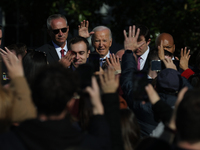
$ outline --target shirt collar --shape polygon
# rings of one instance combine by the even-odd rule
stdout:
[[[107,55],[102,59],[106,59],[107,58],[105,57],[110,58],[110,51],[108,51]]]
[[[67,52],[68,51],[67,44],[67,40],[65,46],[62,48],[56,44],[52,41],[53,44],[57,52],[61,52],[59,51],[63,49]]]
[[[149,49],[150,50],[148,45],[148,48],[143,55],[139,56],[142,58],[140,59],[146,60],[149,53]]]

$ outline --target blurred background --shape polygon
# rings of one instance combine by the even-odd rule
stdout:
[[[112,31],[114,42],[111,48],[111,52],[115,52],[123,48],[123,29],[128,29],[128,26],[135,24],[142,24],[150,28],[152,41],[150,46],[154,46],[155,38],[159,33],[166,32],[173,35],[176,46],[177,55],[180,51],[180,49],[186,46],[190,48],[192,53],[200,49],[200,0],[122,0],[47,0],[0,0],[0,23],[3,27],[3,40],[2,46],[6,46],[15,43],[25,43],[30,48],[36,48],[48,42],[50,39],[47,33],[46,20],[49,15],[56,13],[64,14],[67,18],[70,30],[68,39],[74,36],[78,35],[78,26],[82,20],[88,20],[90,23],[89,32],[94,27],[98,25],[104,25],[109,27]]]

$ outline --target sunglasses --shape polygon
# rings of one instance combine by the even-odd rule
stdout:
[[[59,29],[56,29],[51,31],[55,34],[58,34],[61,29],[62,33],[63,33],[67,32],[67,28],[63,28]]]

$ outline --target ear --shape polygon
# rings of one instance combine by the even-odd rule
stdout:
[[[151,41],[150,37],[147,42],[147,45],[149,45]]]
[[[112,39],[111,39],[109,44],[110,48],[112,44]]]
[[[173,54],[175,51],[175,45],[174,43],[173,50]]]
[[[89,49],[87,53],[87,59],[89,57],[90,51]]]
[[[69,32],[69,26],[67,26],[67,32]]]

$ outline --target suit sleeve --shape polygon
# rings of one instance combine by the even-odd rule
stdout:
[[[123,95],[127,102],[130,108],[131,105],[132,107],[132,102],[129,100],[132,99],[132,93],[131,95],[133,87],[132,79],[133,73],[137,71],[137,64],[133,55],[133,52],[129,50],[126,50],[122,58],[122,69],[120,81],[121,88],[124,94],[125,95]]]

